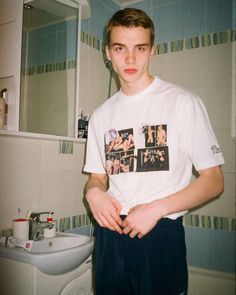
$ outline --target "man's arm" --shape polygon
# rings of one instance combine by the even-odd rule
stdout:
[[[120,215],[121,207],[120,203],[106,192],[108,184],[108,178],[106,174],[99,174],[91,173],[85,187],[85,195],[92,213],[95,219],[101,227],[105,227],[118,232],[118,233],[122,234],[122,228],[121,230],[122,222]]]
[[[198,171],[199,173],[199,177],[188,185],[188,186],[180,191],[162,199],[159,199],[147,204],[138,205],[132,208],[131,209],[123,224],[124,228],[123,232],[133,237],[137,235],[141,238],[153,228],[160,219],[170,214],[192,209],[204,204],[219,196],[223,192],[224,186],[224,181],[222,172],[220,166],[210,168]]]

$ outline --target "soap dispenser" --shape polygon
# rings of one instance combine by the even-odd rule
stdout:
[[[6,115],[6,102],[4,96],[7,90],[6,88],[5,88],[1,90],[0,95],[0,130],[1,130],[5,129]]]
[[[56,236],[56,224],[53,220],[52,215],[49,213],[47,218],[47,222],[52,224],[52,227],[46,228],[44,230],[44,238],[51,238]]]

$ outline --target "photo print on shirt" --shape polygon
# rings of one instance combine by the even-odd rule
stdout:
[[[142,126],[142,131],[141,135],[143,138],[142,142],[144,143],[142,147],[136,148],[133,128],[118,130],[114,128],[105,133],[105,164],[107,175],[114,175],[122,173],[137,172],[141,172],[160,171],[169,170],[169,151],[167,143],[167,124],[157,125],[148,125],[146,124]]]

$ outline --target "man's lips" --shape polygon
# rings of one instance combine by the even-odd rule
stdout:
[[[134,74],[138,71],[136,70],[138,69],[132,68],[128,69],[125,69],[124,72],[128,74]]]

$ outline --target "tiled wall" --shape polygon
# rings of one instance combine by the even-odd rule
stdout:
[[[169,50],[174,51],[180,50],[184,47],[183,40],[186,39],[185,47],[191,47],[208,46],[210,42],[217,43],[226,41],[225,31],[235,29],[235,24],[233,12],[233,3],[235,6],[235,0],[159,0],[153,1],[149,0],[145,0],[131,6],[145,10],[152,18],[156,29],[156,36],[155,43],[159,45],[160,52],[168,50],[167,45],[171,41]],[[24,34],[23,40],[28,40],[30,55],[27,59],[27,70],[24,71],[30,75],[37,73],[47,72],[69,68],[75,66],[76,52],[76,46],[77,24],[75,19],[63,22],[36,29]],[[113,2],[109,0],[95,0],[90,1],[91,9],[91,19],[82,21],[82,30],[81,37],[83,42],[92,44],[94,48],[100,49],[102,40],[104,40],[104,34],[105,24],[114,12],[120,8]],[[235,31],[232,31],[230,38],[235,40]],[[210,39],[210,33],[213,33],[213,40]],[[201,36],[199,40],[198,36]]]
[[[187,38],[198,35],[203,35],[214,32],[219,32],[235,28],[235,20],[233,24],[233,3],[235,6],[235,0],[155,0],[145,0],[131,6],[134,7],[145,10],[152,18],[156,27],[157,34],[155,43],[160,43]],[[95,0],[90,1],[91,7],[91,19],[82,22],[82,30],[102,40],[104,35],[104,27],[107,21],[115,11],[119,9],[119,7],[109,0]]]

